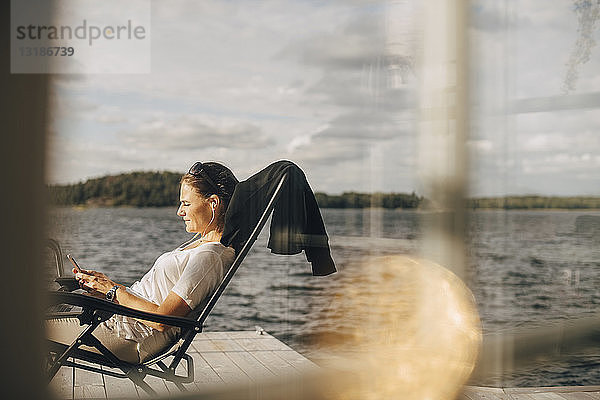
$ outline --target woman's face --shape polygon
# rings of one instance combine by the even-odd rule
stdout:
[[[186,227],[186,231],[192,233],[201,232],[205,231],[212,218],[212,211],[210,207],[210,200],[197,193],[190,185],[183,183],[180,190],[180,205],[177,211],[177,215],[183,218]]]

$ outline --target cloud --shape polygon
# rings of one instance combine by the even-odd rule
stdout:
[[[282,50],[277,56],[285,58],[293,58],[309,66],[313,66],[320,69],[339,70],[360,70],[364,67],[365,63],[369,63],[385,54],[385,28],[383,15],[379,12],[360,16],[349,21],[342,27],[330,32],[316,32],[301,41],[294,43]]]
[[[52,77],[56,90],[53,128],[61,142],[51,148],[51,159],[62,167],[54,169],[53,180],[64,181],[134,169],[183,169],[198,159],[224,161],[243,177],[274,160],[287,157],[301,164],[316,187],[332,192],[393,188],[399,192],[416,189],[415,146],[418,136],[417,71],[400,74],[404,81],[397,80],[400,66],[414,54],[410,23],[421,27],[395,2],[283,2],[266,0],[246,8],[238,2],[208,2],[180,1],[152,4],[152,70],[151,74],[111,75],[60,75]],[[578,94],[568,98],[558,97],[565,78],[566,63],[577,38],[577,19],[568,2],[553,0],[523,0],[504,2],[477,0],[473,3],[471,85],[478,109],[474,111],[470,144],[474,189],[485,192],[583,191],[596,186],[597,157],[600,147],[596,137],[600,123],[596,108],[579,110],[593,103],[580,92],[600,92],[600,52],[596,46],[588,63],[579,66]],[[506,105],[516,107],[510,111],[539,111],[525,114],[502,114]],[[565,110],[564,103],[573,102],[571,110]],[[553,107],[553,112],[538,112]]]
[[[598,108],[600,105],[600,92],[586,93],[569,95],[549,96],[538,98],[521,99],[513,102],[509,110],[511,112],[519,112],[523,113],[528,112],[546,112],[555,110],[558,111],[571,109],[576,110],[590,108]]]
[[[315,101],[321,103],[326,103],[341,107],[364,108],[375,108],[381,111],[385,110],[394,113],[404,109],[415,108],[414,90],[409,86],[398,88],[392,86],[390,80],[392,76],[389,70],[376,65],[366,66],[360,73],[334,73],[328,70],[324,70],[324,76],[306,90],[305,94]]]
[[[367,141],[391,139],[408,135],[407,129],[393,119],[392,114],[384,111],[376,110],[354,110],[351,112],[343,114],[331,120],[326,128],[314,135],[318,137],[334,138],[338,140],[357,139]]]
[[[504,123],[498,117],[485,119],[476,133],[478,137],[472,140],[470,148],[472,190],[475,195],[493,195],[510,193],[560,195],[590,194],[599,195],[597,171],[600,166],[600,137],[597,133],[597,127],[600,127],[600,118],[594,110],[583,109],[555,112],[519,114],[513,117],[505,117]]]
[[[293,159],[308,164],[333,166],[340,162],[350,160],[354,160],[358,161],[363,160],[367,153],[364,145],[356,141],[342,141],[329,138],[315,138],[306,145],[297,147],[292,154]]]
[[[49,137],[48,149],[50,154],[50,161],[47,173],[49,181],[53,183],[71,183],[106,174],[116,174],[126,171],[157,168],[151,168],[148,162],[151,157],[146,153],[134,147],[116,146],[112,143],[88,140],[84,137],[66,137],[59,134],[54,134]]]
[[[52,108],[52,117],[57,118],[77,117],[83,115],[88,115],[99,108],[99,104],[92,100],[91,100],[89,96],[80,95],[75,95],[65,96],[56,90],[51,90],[49,102]]]
[[[113,108],[108,109],[100,111],[96,117],[96,121],[103,124],[119,124],[124,123],[130,121],[120,110]]]
[[[314,137],[309,144],[301,146],[294,152],[293,157],[306,172],[314,189],[334,193],[351,190],[365,191],[408,192],[416,189],[415,160],[415,137],[411,136],[404,138],[396,138],[385,141],[366,141],[355,139],[340,140],[324,137]]]
[[[491,140],[487,140],[483,139],[484,140],[470,140],[466,143],[471,149],[479,153],[478,155],[483,155],[483,154],[492,152],[494,148],[494,144]]]
[[[403,138],[412,133],[415,103],[414,88],[409,85],[397,87],[392,80],[391,63],[393,54],[389,51],[386,29],[386,8],[375,6],[370,12],[349,17],[333,29],[324,31],[318,30],[302,40],[291,43],[277,56],[292,59],[320,73],[321,78],[307,85],[303,93],[305,105],[318,106],[327,115],[321,129],[293,140],[288,147],[290,157],[321,165],[334,166],[350,161],[365,162],[369,154],[368,149],[378,143]]]
[[[567,62],[576,42],[578,33],[578,23],[577,16],[573,11],[572,3],[559,0],[550,0],[543,2],[536,0],[526,0],[510,2],[493,2],[478,0],[473,5],[471,34],[473,39],[475,57],[473,66],[478,77],[476,84],[491,87],[496,86],[497,95],[502,93],[503,88],[510,88],[510,100],[539,97],[555,96],[561,93],[567,78]],[[593,87],[584,85],[598,75],[598,69],[580,64],[577,69],[580,73],[578,88],[590,91]],[[600,87],[596,86],[594,90],[599,91]],[[597,51],[595,60],[599,60]]]
[[[321,5],[315,14],[314,5],[302,3],[263,3],[243,13],[231,3],[203,4],[185,2],[172,7],[153,7],[153,73],[148,76],[87,76],[84,80],[60,81],[59,86],[72,92],[95,93],[99,106],[98,113],[78,114],[82,118],[92,118],[101,125],[126,124],[114,130],[115,142],[149,151],[160,147],[165,152],[189,149],[231,149],[230,156],[238,149],[254,149],[268,155],[298,149],[310,141],[311,135],[320,134],[327,146],[346,150],[333,150],[336,157],[318,152],[301,156],[313,160],[320,154],[323,158],[318,164],[329,164],[339,159],[361,156],[360,145],[340,143],[355,138],[363,141],[393,138],[396,128],[393,119],[407,93],[389,87],[385,67],[385,30],[384,7],[370,2],[362,7],[342,2]],[[171,116],[178,107],[183,116]],[[113,105],[122,111],[122,115],[108,107]],[[164,112],[159,108],[166,106],[172,109]],[[204,117],[191,117],[199,111]],[[159,115],[152,120],[148,114]]]
[[[416,160],[412,156],[415,152],[415,135],[411,135],[410,127],[396,121],[381,118],[379,115],[351,113],[337,117],[314,134],[305,136],[298,140],[289,148],[288,157],[292,159],[321,166],[335,167],[346,162],[352,162],[362,164],[369,164],[372,150],[378,148],[383,152],[390,171],[394,171],[400,168],[414,169]]]
[[[527,14],[523,14],[511,13],[509,8],[506,3],[492,2],[484,0],[476,0],[471,3],[471,27],[482,32],[498,33],[503,34],[508,30],[514,29],[518,27],[530,26],[533,23]]]
[[[600,168],[600,159],[594,155],[589,153],[575,154],[568,152],[561,152],[559,153],[547,154],[540,157],[530,157],[522,159],[523,172],[531,175],[559,174],[569,175],[574,172],[583,172],[587,171],[591,168]]]
[[[197,149],[219,147],[239,149],[259,149],[273,145],[274,141],[263,132],[261,128],[253,124],[245,122],[217,121],[196,115],[183,115],[151,120],[142,123],[130,131],[120,132],[127,144],[147,148],[169,150]]]

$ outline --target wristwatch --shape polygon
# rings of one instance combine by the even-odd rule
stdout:
[[[116,294],[117,290],[119,287],[118,285],[114,285],[106,294],[106,299],[109,301],[114,302],[116,299]]]

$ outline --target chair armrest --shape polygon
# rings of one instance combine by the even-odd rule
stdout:
[[[58,283],[61,287],[61,289],[63,289],[67,291],[74,291],[80,288],[78,281],[73,277],[57,277],[54,282]]]
[[[52,304],[69,304],[77,306],[90,310],[99,310],[135,318],[177,327],[191,329],[202,327],[199,322],[190,318],[171,316],[147,312],[127,307],[94,297],[83,294],[57,291],[48,292],[48,301]]]

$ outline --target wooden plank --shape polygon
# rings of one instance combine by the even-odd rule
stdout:
[[[257,339],[271,337],[274,337],[264,331],[262,335],[257,334],[256,331],[229,331],[227,332],[221,332],[223,333],[230,338],[235,339]]]
[[[543,392],[539,393],[533,393],[529,395],[534,398],[536,400],[566,400],[560,394],[552,392]]]
[[[568,392],[564,393],[560,392],[561,396],[568,400],[591,400],[594,398],[588,394],[589,393],[581,392]]]
[[[558,392],[595,392],[600,391],[600,386],[550,386],[546,387],[520,387],[504,388],[505,393],[535,393]]]
[[[596,399],[600,400],[600,391],[595,391],[591,392],[585,392],[585,394],[586,394],[594,399]]]
[[[464,386],[464,390],[474,390],[482,392],[500,394],[500,395],[505,393],[505,389],[503,388],[498,387],[478,386],[472,386],[466,385],[468,386]]]
[[[106,398],[106,392],[104,386],[104,382],[103,375],[99,373],[84,370],[79,368],[75,368],[73,394],[74,398]],[[96,365],[82,361],[78,361],[79,364],[99,367]]]
[[[470,387],[466,387],[464,393],[469,399],[473,400],[483,398],[494,398],[489,395],[490,392],[503,390],[509,396],[499,397],[514,400],[564,400],[566,399],[589,400],[593,399],[591,393],[586,390],[593,390],[597,388],[596,386],[560,386],[558,387],[517,387],[500,389],[498,388]],[[600,396],[597,398],[600,400]]]
[[[240,345],[243,349],[247,351],[266,350],[271,350],[294,351],[290,347],[273,337],[267,337],[263,338],[238,338],[234,339],[236,343]]]
[[[174,395],[176,396],[186,392],[181,392],[174,383],[169,381],[165,380],[165,384],[167,388],[170,395]],[[188,384],[187,388],[189,389],[187,390],[195,390],[196,386],[192,387]]]
[[[270,378],[272,378],[276,375],[264,365],[256,358],[251,354],[247,352],[229,352],[225,354],[253,381],[258,381]]]
[[[74,399],[93,399],[106,398],[105,391],[103,386],[89,385],[84,386],[78,386],[74,387]]]
[[[230,332],[207,332],[197,335],[195,340],[191,343],[197,348],[202,346],[211,352],[213,348],[209,347],[210,345],[203,341],[210,340],[215,344],[220,343],[233,346],[243,344],[247,347],[241,346],[244,350],[292,350],[291,348],[274,337],[266,333],[259,335],[254,331],[234,331]],[[227,351],[229,350],[233,351],[240,350],[239,348],[223,349],[223,350]],[[199,346],[195,346],[197,342]]]
[[[235,342],[242,347],[245,351],[268,350],[272,350],[266,343],[263,339],[251,338],[235,338]]]
[[[74,372],[72,367],[61,367],[55,376],[52,380],[49,385],[49,390],[55,397],[63,399],[73,399],[73,374]]]
[[[563,392],[591,392],[600,393],[600,386],[594,385],[591,385],[587,386],[562,386],[555,389],[561,389],[558,391]]]
[[[224,331],[226,332],[204,332],[198,335],[196,335],[196,338],[203,339],[227,339],[231,338],[230,335],[231,332]],[[256,334],[252,331],[240,331],[235,333],[243,336],[247,336],[252,334]]]
[[[214,339],[206,339],[192,342],[191,346],[195,351],[200,353],[209,352],[215,352],[238,351],[244,351],[244,348],[237,343],[236,340],[228,338],[218,338]]]
[[[170,394],[176,396],[184,394],[185,392],[180,391],[180,389],[172,382],[165,380],[165,384]],[[186,362],[183,359],[178,365],[176,371],[177,375],[182,376],[188,375],[187,374]],[[195,391],[197,387],[194,383],[189,384],[184,384],[184,387],[189,391]]]
[[[194,352],[189,353],[193,360],[194,374],[194,383],[199,389],[207,385],[218,383],[222,383],[223,381],[207,361],[202,357],[200,353]]]
[[[143,380],[157,393],[156,397],[162,397],[167,398],[170,393],[166,385],[164,380],[155,376],[147,375]],[[142,388],[138,387],[138,394],[140,398],[148,398],[155,397],[145,392]]]
[[[275,351],[256,351],[254,352],[249,352],[272,372],[277,376],[282,376],[289,375],[297,371],[290,363],[286,361],[282,358],[277,355]]]
[[[505,398],[507,399],[516,400],[535,400],[535,399],[532,394],[518,393],[516,394],[507,394]]]
[[[196,352],[200,353],[211,352],[219,352],[221,351],[218,346],[216,346],[214,342],[212,340],[208,339],[204,339],[204,340],[193,341],[190,347],[192,349]]]
[[[230,339],[226,338],[224,339],[211,339],[212,344],[216,350],[217,348],[218,350],[219,351],[225,352],[238,351],[244,351],[244,350],[234,339]]]
[[[229,357],[227,357],[225,353],[213,352],[200,354],[221,379],[224,383],[233,383],[248,382],[249,378]]]
[[[104,384],[102,374],[95,372],[84,370],[79,368],[75,368],[74,381],[74,386],[78,386],[95,385],[103,386]],[[89,366],[98,367],[97,364],[90,363],[83,361],[77,360],[78,364]]]
[[[296,351],[284,343],[273,337],[268,337],[266,338],[260,340],[262,340],[261,344],[267,349],[265,350],[287,350]]]
[[[187,393],[180,391],[174,383],[169,381],[165,381],[165,384],[171,396],[176,396],[181,395]],[[184,385],[187,389],[189,391],[193,391],[197,390],[195,384],[192,388],[189,383],[188,386]]]
[[[473,400],[497,400],[510,399],[504,392],[501,388],[477,387],[464,387],[463,393],[468,399]],[[529,399],[522,399],[525,400],[531,400]]]
[[[138,398],[138,391],[136,385],[129,379],[113,377],[109,375],[105,375],[104,377],[106,396],[108,399],[115,398],[119,399],[124,398]],[[119,370],[112,370],[116,372],[122,372]]]
[[[301,372],[313,372],[320,367],[300,354],[292,350],[290,351],[274,351],[275,354],[293,366],[297,370]]]

